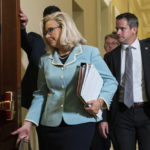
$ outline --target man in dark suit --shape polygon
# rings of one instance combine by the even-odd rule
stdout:
[[[45,48],[45,46],[44,42],[42,38],[39,34],[33,32],[27,33],[25,28],[27,24],[28,20],[27,16],[24,14],[22,10],[20,10],[21,29],[21,46],[26,53],[28,58],[29,63],[27,67],[27,69],[23,78],[21,86],[22,88],[21,92],[22,102],[22,106],[28,109],[30,107],[32,99],[33,99],[33,90],[34,92],[37,88],[37,82],[38,68],[38,64],[41,56],[46,53]],[[61,11],[58,7],[54,6],[49,6],[45,8],[43,13],[43,17],[45,17],[45,16],[58,11]]]
[[[114,97],[111,107],[110,112],[106,114],[107,118],[103,118],[109,120],[110,124],[110,134],[113,135],[113,139],[115,136],[115,146],[117,146],[118,150],[136,150],[136,141],[138,141],[138,145],[140,150],[150,150],[150,141],[149,143],[150,135],[150,76],[150,45],[143,41],[139,41],[137,38],[138,26],[138,21],[137,17],[133,14],[129,13],[125,13],[117,16],[116,19],[116,27],[117,33],[119,37],[119,41],[121,45],[111,52],[106,54],[104,58],[106,62],[113,74],[116,78],[119,84],[119,87]]]
[[[102,122],[97,122],[96,124],[96,128],[93,140],[91,145],[91,149],[89,150],[110,150],[111,144],[109,133],[109,131],[108,122],[104,120],[100,121]],[[113,50],[118,46],[120,45],[119,41],[118,40],[119,37],[118,36],[116,33],[117,32],[112,32],[111,34],[107,34],[105,37],[105,39],[104,48],[107,53]]]

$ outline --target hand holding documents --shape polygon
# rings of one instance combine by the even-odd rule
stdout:
[[[77,94],[81,99],[84,104],[87,105],[87,102],[91,100],[95,100],[99,98],[98,97],[100,93],[101,89],[103,85],[103,80],[102,78],[93,64],[90,64],[82,63],[80,67],[78,83],[77,92]],[[101,109],[100,111],[99,109],[99,114],[98,112],[97,117],[100,117],[102,113]]]

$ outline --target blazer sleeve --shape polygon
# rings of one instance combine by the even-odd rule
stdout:
[[[43,106],[44,102],[44,100],[45,102],[47,98],[48,88],[46,82],[44,71],[44,66],[43,61],[40,61],[39,67],[38,80],[38,90],[33,93],[34,99],[33,97],[32,103],[30,107],[26,117],[25,120],[31,121],[33,123],[38,126],[40,119]]]
[[[112,74],[107,65],[104,61],[100,55],[100,53],[98,49],[96,47],[96,50],[93,50],[92,61],[92,62],[95,66],[99,72],[104,81],[103,86],[100,93],[99,97],[104,99],[104,100],[106,104],[108,109],[109,109],[112,99],[117,89],[118,85],[118,83],[115,78]]]

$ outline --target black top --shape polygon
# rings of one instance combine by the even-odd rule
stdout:
[[[67,53],[66,55],[64,55],[60,57],[59,58],[64,65],[69,56]]]
[[[21,86],[22,88],[21,92],[22,106],[28,109],[30,107],[32,99],[33,99],[33,93],[36,89],[37,91],[37,84],[38,70],[38,66],[40,58],[46,52],[45,50],[45,46],[44,42],[42,38],[39,34],[33,32],[27,33],[25,29],[21,29],[21,46],[26,53],[28,58],[29,63],[26,70],[25,74],[22,80]]]

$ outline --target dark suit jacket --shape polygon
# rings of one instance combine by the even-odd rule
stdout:
[[[143,41],[140,41],[141,50],[141,54],[143,66],[144,76],[146,92],[147,97],[150,102],[150,45]],[[113,51],[106,54],[105,53],[104,59],[106,62],[113,75],[115,76],[119,84],[120,84],[121,66],[121,45],[114,50]],[[115,122],[117,121],[117,116],[118,104],[119,88],[118,89],[113,99],[113,101],[111,105],[110,112],[104,112],[103,117],[104,117],[104,121],[109,120],[111,124],[111,127],[115,126]]]
[[[30,106],[31,102],[33,98],[32,93],[33,95],[33,90],[34,92],[37,88],[37,83],[38,67],[39,61],[41,56],[46,53],[45,49],[45,45],[41,36],[35,33],[31,32],[28,34],[27,34],[25,29],[21,29],[21,47],[23,48],[27,55],[29,62],[28,66],[27,67],[26,71],[21,84],[22,90],[21,94],[22,98],[22,106],[28,109]]]
[[[142,41],[147,43],[150,44],[150,38],[145,38],[147,39],[143,39]]]

